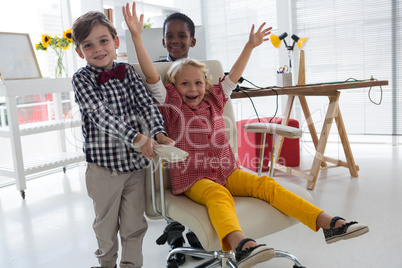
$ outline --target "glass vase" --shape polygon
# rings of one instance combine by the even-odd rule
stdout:
[[[57,60],[55,68],[55,76],[56,78],[60,78],[64,76],[67,77],[67,73],[65,67],[63,63],[64,55],[64,51],[60,50],[56,50]]]

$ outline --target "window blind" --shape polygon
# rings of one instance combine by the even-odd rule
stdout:
[[[275,29],[277,28],[276,1],[274,0],[266,1],[219,0],[215,1],[201,1],[202,21],[206,31],[206,38],[207,58],[221,60],[225,71],[229,72],[231,68],[237,59],[248,39],[252,24],[254,24],[257,29],[261,23],[266,22],[267,26],[271,26]],[[243,74],[244,78],[258,86],[264,87],[276,84],[276,79],[275,75],[278,61],[278,52],[269,41],[254,49],[253,53]],[[273,116],[275,111],[276,105],[276,98],[254,98],[253,100],[257,111],[260,117]],[[238,100],[233,100],[235,111],[235,115],[237,120],[257,117],[249,99]],[[199,10],[185,10],[192,18],[197,15],[190,12],[199,14]],[[253,87],[249,82],[243,81],[244,86]]]
[[[339,103],[348,135],[364,135],[366,141],[376,141],[381,136],[385,137],[399,136],[402,132],[401,120],[402,116],[402,101],[401,86],[402,56],[400,52],[402,13],[400,1],[360,0],[297,0],[291,1],[292,21],[293,32],[304,37],[310,37],[305,49],[306,55],[306,83],[313,83],[343,81],[352,78],[359,80],[370,79],[372,75],[376,80],[389,80],[389,86],[382,87],[382,101],[380,105],[373,104],[381,101],[381,89],[377,87],[361,89],[347,90],[342,93]],[[309,97],[308,100],[315,122],[322,121],[325,116],[323,104],[327,104],[328,100],[324,98]],[[302,120],[303,116],[301,108],[296,105],[296,113],[297,119]],[[331,133],[337,130],[334,126]]]

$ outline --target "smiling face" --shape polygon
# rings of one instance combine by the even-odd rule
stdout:
[[[112,68],[115,55],[115,51],[119,46],[119,39],[117,36],[114,40],[109,30],[106,26],[99,24],[95,24],[90,33],[86,39],[79,43],[81,44],[76,49],[76,51],[80,57],[86,60],[88,64],[94,67],[101,68],[108,70]]]
[[[187,58],[190,47],[194,47],[196,43],[196,39],[191,36],[187,23],[181,20],[176,19],[169,21],[166,25],[165,30],[164,37],[162,41],[164,46],[167,50],[169,54],[173,61],[182,58]]]
[[[177,76],[175,83],[175,86],[179,93],[182,98],[183,102],[184,102],[191,106],[198,106],[202,102],[204,98],[206,93],[206,89],[205,76],[199,69],[193,66],[189,65],[185,66]]]

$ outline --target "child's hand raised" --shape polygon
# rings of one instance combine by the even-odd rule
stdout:
[[[250,58],[253,49],[261,44],[265,41],[270,40],[267,37],[271,32],[272,27],[267,28],[263,29],[266,23],[264,22],[258,29],[254,34],[254,29],[255,27],[253,23],[250,33],[249,39],[239,57],[233,66],[229,73],[229,78],[233,83],[237,83],[243,72]]]
[[[145,15],[141,14],[139,20],[138,19],[136,11],[136,6],[135,1],[132,6],[132,10],[130,13],[129,4],[129,3],[122,7],[123,16],[133,38],[134,37],[140,36],[143,30],[144,20],[144,16]]]
[[[272,27],[267,28],[263,29],[266,23],[265,22],[261,24],[262,25],[258,28],[257,32],[254,33],[254,29],[255,27],[253,23],[250,33],[249,39],[248,43],[254,48],[258,46],[264,42],[269,40],[269,38],[266,38],[267,36],[271,34]]]

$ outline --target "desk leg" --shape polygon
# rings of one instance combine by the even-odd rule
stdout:
[[[325,149],[329,135],[332,123],[335,115],[338,109],[338,103],[340,94],[338,91],[335,96],[330,96],[329,99],[330,100],[327,111],[324,123],[322,129],[319,141],[317,145],[316,152],[310,173],[313,177],[313,181],[307,181],[307,189],[314,190],[320,169],[320,166],[324,156]]]
[[[312,140],[316,150],[317,150],[318,142],[318,137],[314,123],[306,100],[306,98],[307,97],[299,95],[301,96],[298,96],[306,121],[308,125],[309,131],[311,135]],[[327,165],[326,162],[321,162],[321,166],[324,167],[328,166]]]
[[[347,135],[343,120],[339,106],[337,108],[337,114],[335,117],[335,121],[337,125],[339,135],[341,140],[345,155],[347,163],[350,173],[352,177],[358,177],[358,172],[359,168],[358,167],[355,163],[353,155],[351,149],[349,141]]]

